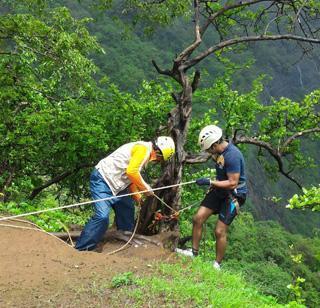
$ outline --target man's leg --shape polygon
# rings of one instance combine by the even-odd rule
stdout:
[[[109,215],[112,203],[116,201],[114,200],[109,200],[97,202],[94,203],[94,207],[95,213],[92,218],[88,221],[83,230],[76,244],[76,249],[80,250],[93,250],[102,238],[108,227],[109,221]],[[110,189],[97,170],[94,170],[91,175],[90,180],[90,186],[92,197],[95,200],[107,198],[113,196]]]
[[[216,244],[216,263],[217,261],[219,265],[220,264],[224,257],[225,252],[227,244],[227,234],[228,228],[229,226],[237,215],[237,210],[236,206],[233,201],[233,199],[229,196],[227,196],[225,200],[223,202],[220,209],[219,215],[219,219],[217,222],[215,230]]]
[[[218,219],[215,230],[216,244],[216,261],[220,264],[224,256],[226,248],[227,242],[227,235],[228,225],[219,220]]]
[[[134,212],[135,214],[134,202],[132,198],[128,196],[119,199],[119,201],[113,206],[115,213],[115,219],[116,225],[118,230],[127,231],[133,231],[134,227]]]
[[[193,218],[193,222],[192,241],[192,246],[194,254],[196,254],[199,250],[199,246],[202,234],[202,227],[204,223],[205,223],[209,216],[213,214],[213,210],[210,209],[206,207],[200,206],[200,207],[198,211]]]

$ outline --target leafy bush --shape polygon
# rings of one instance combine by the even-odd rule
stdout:
[[[295,194],[289,201],[289,205],[288,203],[287,208],[292,209],[312,209],[312,211],[320,211],[320,184],[318,187],[314,186],[308,189],[304,188],[303,189],[303,195],[299,195]]]
[[[250,263],[245,260],[242,262],[235,262],[235,260],[231,260],[226,263],[225,268],[234,270],[238,271],[241,270],[248,281],[258,287],[264,294],[273,296],[277,298],[280,302],[286,302],[290,293],[287,287],[287,285],[291,283],[292,279],[290,274],[277,265],[276,263],[264,261],[254,262]]]

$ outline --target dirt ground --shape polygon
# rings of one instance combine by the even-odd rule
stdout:
[[[58,239],[41,232],[30,230],[25,230],[8,227],[0,226],[0,307],[114,307],[118,306],[113,300],[110,285],[112,278],[117,275],[128,272],[148,274],[159,260],[167,260],[174,257],[174,253],[160,246],[149,243],[141,245],[129,245],[123,250],[111,256],[107,253],[123,246],[125,242],[112,239],[105,240],[102,246],[102,252],[80,252]],[[24,225],[30,227],[30,225],[13,223],[17,225]]]

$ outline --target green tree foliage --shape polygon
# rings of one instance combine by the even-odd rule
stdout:
[[[59,141],[63,142],[64,136],[53,138],[51,128],[60,129],[52,122],[61,119],[61,112],[67,114],[70,106],[97,97],[95,82],[93,78],[96,67],[88,57],[89,53],[99,49],[97,42],[89,33],[86,28],[89,19],[75,20],[67,9],[63,8],[50,9],[46,7],[37,7],[39,12],[33,12],[33,1],[13,2],[6,5],[7,13],[0,15],[0,22],[2,30],[1,41],[0,67],[1,73],[1,106],[0,121],[1,143],[1,191],[14,185],[20,189],[30,185],[34,180],[34,176],[46,176],[45,172],[39,172],[39,167],[54,160],[54,157],[42,157],[41,153],[46,153],[51,147],[56,148]],[[15,182],[16,176],[22,178],[27,175],[23,183]]]
[[[178,17],[185,16],[191,14],[190,6],[192,1],[188,0],[182,1],[178,0],[152,1],[126,0],[121,1],[107,0],[94,0],[93,3],[100,9],[109,9],[113,7],[117,9],[119,13],[130,16],[130,22],[134,25],[141,22],[144,26],[145,33],[149,33],[154,31],[159,25],[166,26],[172,24],[173,20]]]
[[[232,70],[223,77],[217,79],[214,86],[203,90],[199,90],[195,96],[202,104],[207,104],[208,108],[214,102],[216,108],[204,112],[203,120],[199,121],[195,120],[191,130],[198,130],[202,126],[211,123],[218,118],[225,129],[226,136],[233,140],[235,143],[244,144],[251,144],[260,147],[259,158],[269,172],[275,178],[277,169],[289,178],[293,179],[291,173],[298,175],[301,169],[315,167],[314,160],[317,157],[311,157],[304,149],[305,143],[300,142],[302,137],[307,138],[311,141],[319,137],[319,113],[318,109],[320,98],[320,91],[317,90],[305,96],[301,101],[297,102],[283,97],[278,100],[273,100],[267,105],[263,104],[259,98],[263,90],[263,76],[259,78],[252,83],[252,88],[247,92],[241,93],[237,90],[233,89],[233,83],[231,78]],[[275,158],[275,160],[270,160],[270,157]]]
[[[168,92],[154,82],[145,82],[135,94],[123,93],[105,78],[99,84],[95,79],[96,67],[90,57],[91,53],[102,51],[95,39],[87,30],[89,19],[74,19],[67,8],[45,6],[45,2],[41,2],[44,6],[35,11],[32,1],[7,3],[7,13],[0,15],[0,23],[2,27],[0,62],[1,107],[0,120],[1,151],[0,170],[0,190],[6,197],[29,192],[35,189],[34,196],[42,189],[71,175],[59,188],[67,187],[71,194],[80,197],[87,191],[81,188],[87,184],[88,171],[80,171],[85,167],[91,167],[101,158],[124,142],[145,138],[149,139],[153,137],[161,122],[165,120],[170,107]]]
[[[314,186],[308,189],[304,188],[303,189],[303,194],[300,195],[296,194],[289,200],[289,205],[288,203],[287,208],[292,209],[310,209],[313,211],[320,211],[320,184],[318,187]]]

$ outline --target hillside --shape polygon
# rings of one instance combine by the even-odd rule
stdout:
[[[292,195],[301,192],[299,180],[303,186],[318,185],[319,147],[319,51],[304,46],[304,58],[294,41],[320,42],[320,31],[314,32],[308,27],[311,37],[300,37],[294,4],[301,5],[300,13],[313,20],[315,10],[320,17],[320,6],[299,1],[273,1],[269,8],[264,9],[265,1],[238,2],[234,8],[224,1],[160,1],[157,5],[137,0],[101,1],[6,0],[1,4],[0,97],[0,230],[0,307],[271,307],[280,305],[320,307],[320,227],[319,188],[303,189],[304,196]],[[145,180],[157,193],[152,198],[147,192],[135,206],[135,217],[129,203],[124,209],[122,196],[112,196],[108,176],[105,180],[112,204],[102,205],[105,214],[100,218],[100,203],[92,206],[96,186],[90,173],[100,160],[122,145],[138,140],[153,141],[158,135],[169,136],[167,145],[159,144],[157,139],[144,150],[140,146],[124,155],[113,155],[115,171],[123,183],[122,190],[132,181],[140,190],[150,186],[139,183]],[[222,181],[209,184],[218,172],[210,158],[200,154],[198,139],[200,129],[213,123],[221,127],[227,139],[231,138],[245,156],[247,185],[249,189],[245,205],[236,213],[230,196],[238,181],[237,171],[227,157],[225,141],[211,146],[212,154],[221,154]],[[78,252],[72,247],[94,211],[104,233],[95,252]],[[218,204],[237,216],[229,228],[217,220],[225,214],[224,209],[204,210],[201,202],[208,191],[216,186],[229,191]],[[212,31],[200,31],[201,44],[172,61],[193,39],[192,26],[199,21],[198,3],[202,19],[206,10],[209,15],[206,23]],[[132,226],[136,218],[137,234],[129,246],[130,233],[117,230],[124,214]],[[173,253],[174,248],[192,249],[197,257],[184,259]],[[278,17],[298,36],[279,36]],[[139,161],[139,166],[134,167],[139,182],[132,180],[128,170]],[[221,263],[221,272],[214,271],[212,261]],[[280,3],[289,10],[283,16]],[[191,17],[192,5],[195,5],[195,18]],[[290,209],[284,207],[292,196]],[[128,247],[117,251],[127,241]],[[279,43],[284,38],[292,41]],[[13,219],[26,217],[27,221]],[[268,29],[275,35],[266,34]]]
[[[8,247],[0,253],[1,274],[0,283],[0,307],[160,307],[182,306],[187,307],[205,307],[209,305],[215,307],[227,306],[240,307],[280,307],[274,298],[260,295],[255,287],[248,285],[241,277],[234,274],[215,272],[210,263],[205,264],[188,260],[182,260],[173,253],[166,249],[151,245],[139,247],[132,246],[114,255],[107,255],[107,253],[123,245],[123,242],[104,242],[102,253],[90,252],[79,252],[54,238],[38,231],[16,229],[2,226],[0,229],[1,247]]]

